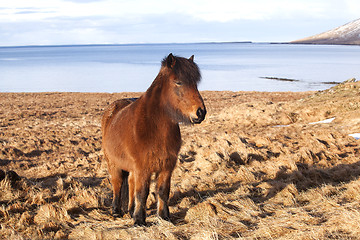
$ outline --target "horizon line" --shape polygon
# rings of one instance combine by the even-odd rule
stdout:
[[[161,42],[155,43],[157,42],[151,43],[111,43],[79,44],[48,44],[50,45],[43,44],[35,45],[37,44],[31,45],[18,45],[0,46],[0,48],[16,48],[37,47],[73,47],[100,46],[116,46],[147,45],[178,45],[199,44],[289,44],[289,42],[263,42],[243,41],[210,41],[206,42]]]

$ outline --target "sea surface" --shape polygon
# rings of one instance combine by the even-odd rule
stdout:
[[[141,92],[147,89],[159,71],[161,60],[170,53],[185,57],[195,56],[195,61],[200,67],[202,74],[202,80],[199,86],[200,90],[262,91],[295,91],[324,90],[339,82],[352,78],[360,79],[360,46],[305,45],[255,43],[195,43],[193,44],[140,44],[118,45],[52,46],[0,47],[0,92],[49,92],[53,91],[78,92]]]

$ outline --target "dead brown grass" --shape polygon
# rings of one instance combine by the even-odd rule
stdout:
[[[100,118],[105,107],[115,99],[126,97],[137,97],[140,93],[0,93],[0,151],[0,204],[0,238],[5,239],[359,239],[360,233],[360,143],[347,134],[360,132],[360,83],[344,83],[323,92],[291,93],[240,92],[202,92],[209,112],[205,122],[198,126],[182,126],[183,144],[172,180],[170,207],[172,223],[156,218],[154,194],[150,194],[148,202],[148,227],[133,227],[131,218],[127,215],[123,218],[113,218],[110,213],[111,188],[101,150]],[[335,117],[334,122],[319,124],[309,123]],[[22,179],[15,177],[11,170],[15,171]]]

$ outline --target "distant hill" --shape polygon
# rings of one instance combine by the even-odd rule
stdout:
[[[356,20],[326,32],[322,33],[309,37],[293,41],[290,43],[309,44],[337,44],[356,45],[360,45],[360,19]]]

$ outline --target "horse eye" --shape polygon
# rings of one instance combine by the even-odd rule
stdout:
[[[178,81],[174,83],[178,86],[181,86],[182,84],[182,82]]]

